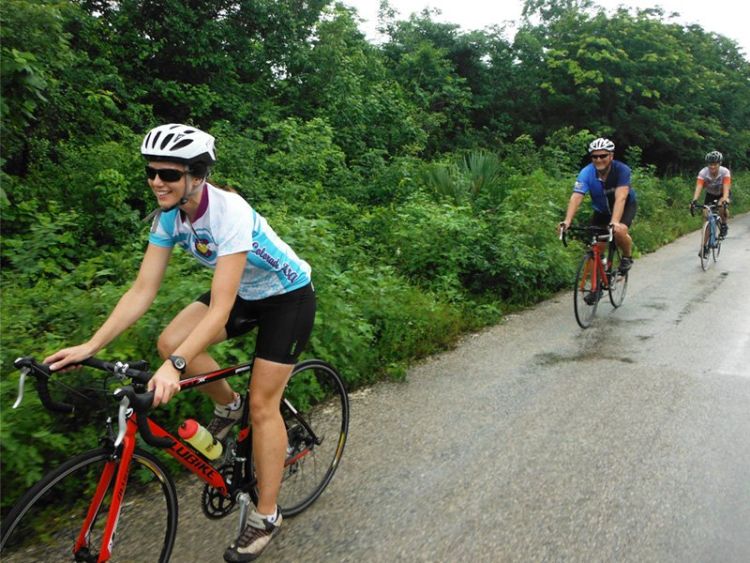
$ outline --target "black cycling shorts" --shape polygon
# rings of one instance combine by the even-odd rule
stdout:
[[[719,194],[715,195],[707,192],[706,191],[704,201],[704,205],[717,204],[721,198],[723,194]]]
[[[637,210],[637,201],[633,200],[631,201],[627,201],[620,222],[630,227],[635,217]],[[606,214],[594,211],[591,217],[591,226],[608,227],[611,222],[611,214]]]
[[[314,322],[316,307],[316,299],[312,283],[293,291],[259,300],[249,301],[237,296],[225,327],[229,339],[246,333],[252,329],[258,327],[255,353],[256,357],[283,364],[295,364],[309,340]],[[210,305],[210,291],[200,296],[196,301]]]

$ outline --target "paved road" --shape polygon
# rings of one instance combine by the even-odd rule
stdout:
[[[327,491],[309,511],[285,523],[284,531],[262,557],[264,561],[359,562],[424,561],[528,561],[749,562],[750,554],[750,215],[735,219],[718,264],[706,273],[699,270],[697,233],[636,261],[624,307],[616,311],[602,303],[595,326],[583,332],[573,318],[571,296],[566,292],[491,329],[466,338],[455,350],[432,358],[411,370],[405,382],[381,384],[352,394],[352,425],[342,467]],[[233,534],[234,518],[209,526],[197,511],[197,498],[182,500],[179,543],[173,562],[220,561],[223,548]]]

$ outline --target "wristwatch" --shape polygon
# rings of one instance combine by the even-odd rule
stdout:
[[[181,374],[185,374],[186,370],[186,360],[182,356],[170,355],[168,359],[170,360],[175,369],[177,369]]]

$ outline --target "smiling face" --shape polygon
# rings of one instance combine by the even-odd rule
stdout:
[[[590,156],[593,164],[597,171],[597,172],[601,173],[607,170],[611,163],[613,158],[613,153],[606,151],[598,150],[590,154]]]
[[[716,176],[718,173],[720,165],[721,164],[717,162],[715,163],[709,163],[708,166],[709,171],[712,176]]]
[[[185,179],[187,172],[187,166],[181,163],[156,161],[149,161],[146,168],[148,183],[157,199],[158,205],[163,208],[166,209],[179,204],[180,200],[185,195]],[[193,188],[200,183],[203,179],[189,177]]]

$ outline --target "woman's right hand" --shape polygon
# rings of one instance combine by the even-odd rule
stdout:
[[[80,345],[62,349],[56,352],[44,359],[43,363],[48,365],[51,371],[66,371],[77,368],[82,360],[86,359],[94,355],[97,350],[87,342]]]

